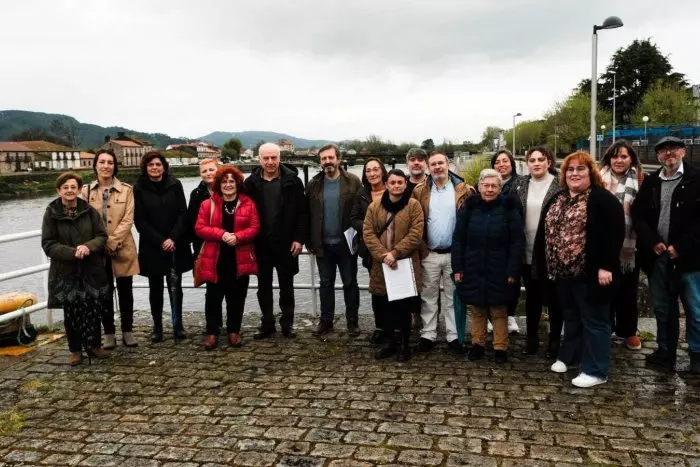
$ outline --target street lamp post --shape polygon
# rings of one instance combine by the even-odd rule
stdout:
[[[605,125],[601,125],[600,130],[601,128],[601,135],[603,140],[604,140],[606,126]],[[602,140],[599,148],[598,160],[602,159],[602,150],[603,142]]]
[[[597,95],[597,31],[599,30],[619,28],[623,26],[622,20],[616,16],[607,17],[601,26],[593,25],[592,44],[592,64],[591,85],[590,140],[590,154],[594,156],[596,152],[596,136],[597,132],[596,125]]]
[[[513,115],[513,146],[512,148],[513,150],[512,153],[514,157],[516,154],[516,126],[515,121],[516,117],[523,115],[519,112]]]
[[[647,133],[647,122],[649,121],[649,117],[645,115],[644,117],[643,115],[644,129],[644,134],[645,146],[648,146]]]
[[[616,139],[616,71],[613,71],[613,102],[612,125],[612,144],[614,144]]]

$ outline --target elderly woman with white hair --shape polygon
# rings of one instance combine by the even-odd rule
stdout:
[[[519,280],[525,243],[522,218],[516,198],[501,195],[502,180],[498,172],[492,169],[483,169],[479,178],[479,196],[469,197],[458,214],[452,248],[452,267],[458,292],[464,301],[472,309],[472,346],[468,357],[472,362],[484,358],[488,315],[493,325],[494,359],[496,363],[505,363],[507,359],[508,337],[507,306],[513,300],[514,286]]]

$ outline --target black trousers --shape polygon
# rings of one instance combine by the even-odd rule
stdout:
[[[542,308],[546,302],[548,307],[549,319],[549,348],[555,350],[559,348],[561,332],[563,327],[563,319],[554,281],[545,279],[543,280],[532,278],[532,269],[531,265],[523,265],[523,281],[527,292],[526,301],[526,315],[527,339],[529,345],[539,345],[539,325],[542,313]]]
[[[273,308],[273,272],[276,268],[279,286],[279,306],[281,310],[281,316],[279,322],[281,327],[285,328],[293,326],[294,319],[295,303],[294,287],[293,283],[294,275],[291,270],[290,266],[284,263],[284,259],[288,259],[283,255],[288,255],[288,252],[279,252],[279,255],[266,255],[258,258],[258,290],[257,295],[258,301],[261,311],[261,329],[266,330],[275,328],[275,320]]]
[[[381,319],[383,323],[381,327],[385,332],[390,332],[393,330],[399,330],[403,336],[409,336],[411,331],[411,312],[414,307],[416,297],[412,297],[394,301],[389,301],[387,295],[372,295],[372,301],[374,306],[375,300],[382,313]]]
[[[226,323],[227,333],[240,333],[240,331],[246,298],[249,284],[249,276],[245,276],[238,278],[221,278],[217,284],[211,283],[206,283],[205,306],[205,317],[207,334],[218,334],[220,324],[222,321],[222,301],[226,298]]]
[[[521,284],[518,280],[516,284],[512,285],[514,297],[512,301],[508,304],[507,309],[507,316],[511,317],[515,316],[517,308],[519,301],[521,290]]]
[[[638,322],[638,316],[637,291],[640,271],[638,267],[633,271],[626,272],[619,275],[619,281],[617,290],[612,299],[610,310],[612,329],[618,337],[625,338],[636,335]]]
[[[118,298],[121,327],[121,332],[131,332],[133,328],[133,304],[134,304],[132,287],[133,281],[132,275],[125,277],[116,277],[116,287]],[[102,317],[102,323],[105,334],[115,334],[114,305],[114,301],[113,297],[115,288],[111,258],[108,257],[106,263],[106,269],[110,282],[109,298],[106,311]]]
[[[173,315],[173,324],[175,328],[182,330],[183,326],[182,321],[182,305],[183,295],[181,283],[182,275],[178,274],[174,284],[170,274],[166,274],[165,277],[168,288],[168,292]],[[148,277],[149,287],[149,301],[154,322],[154,327],[162,326],[163,304],[163,276],[153,276]],[[176,293],[173,295],[173,288]]]

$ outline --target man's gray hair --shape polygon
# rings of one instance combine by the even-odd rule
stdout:
[[[427,160],[428,156],[426,151],[424,149],[417,147],[411,147],[407,153],[406,158],[407,162],[410,158],[420,158],[424,160]]]
[[[494,177],[498,179],[500,187],[501,185],[502,187],[502,179],[500,174],[495,170],[491,168],[485,168],[480,172],[479,181],[477,182],[481,183],[484,179]]]
[[[262,144],[258,149],[258,154],[262,153],[264,149],[274,149],[277,155],[280,156],[281,154],[281,150],[280,146],[274,143],[269,142]]]

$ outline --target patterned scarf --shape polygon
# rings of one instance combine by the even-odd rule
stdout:
[[[622,272],[632,272],[635,268],[636,234],[632,228],[631,211],[631,206],[638,192],[639,184],[637,169],[636,167],[631,167],[620,180],[615,177],[610,167],[606,165],[600,172],[605,188],[617,197],[623,207],[625,222],[625,237],[620,254],[621,268]]]

